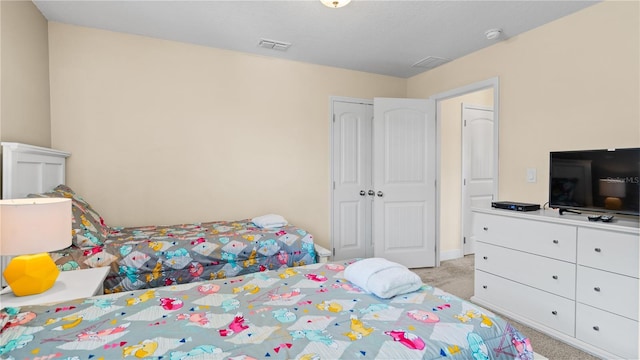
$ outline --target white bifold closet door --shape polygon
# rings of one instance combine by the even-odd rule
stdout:
[[[376,98],[372,104],[343,101],[334,101],[333,148],[333,199],[332,239],[335,259],[344,259],[356,257],[383,257],[413,268],[435,266],[436,261],[435,250],[436,160],[435,109],[433,100],[413,99]]]

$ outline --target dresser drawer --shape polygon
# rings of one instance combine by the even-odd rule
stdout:
[[[475,267],[480,270],[496,275],[570,299],[575,299],[575,286],[576,268],[575,264],[539,256],[484,243],[476,242]]]
[[[639,274],[638,258],[640,253],[639,250],[639,244],[640,240],[637,235],[620,233],[611,231],[583,228],[578,229],[578,264],[609,271],[638,278]]]
[[[582,304],[577,303],[576,312],[576,338],[593,345],[604,349],[625,359],[639,359],[638,340],[639,331],[638,333],[639,322]]]
[[[577,301],[603,310],[621,315],[638,321],[639,287],[638,279],[626,276],[594,269],[582,266],[578,266],[577,287]]]
[[[492,215],[474,212],[472,220],[473,224],[472,229],[475,240],[506,247],[569,262],[576,262],[576,227],[572,226],[538,221],[514,218],[506,216]]]
[[[538,322],[546,326],[570,336],[574,336],[575,316],[575,303],[571,300],[523,285],[476,269],[474,287],[474,296],[487,302]]]

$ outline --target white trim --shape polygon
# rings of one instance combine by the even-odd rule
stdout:
[[[494,87],[494,95],[498,95],[497,92],[499,88],[499,77],[494,77],[489,79],[470,84],[457,88],[433,95],[429,97],[437,101],[459,96],[469,93]],[[494,108],[497,106],[498,96],[494,96]]]
[[[440,125],[442,116],[441,111],[441,106],[440,102],[447,99],[464,95],[474,92],[491,88],[493,89],[494,129],[494,141],[498,142],[495,148],[494,157],[494,178],[496,179],[494,183],[494,193],[498,196],[499,180],[499,114],[500,110],[499,103],[499,77],[494,77],[480,81],[457,88],[433,95],[428,98],[436,100],[436,109],[437,157],[437,168],[438,176],[442,175],[440,166],[441,158],[440,150],[441,148],[441,127]],[[437,191],[436,198],[436,203],[439,210],[440,208],[440,191]],[[464,251],[463,237],[461,234],[460,241],[461,251]],[[442,180],[439,176],[437,181],[438,185]],[[436,258],[436,266],[439,266],[439,262]],[[440,244],[439,239],[436,243]]]
[[[70,157],[71,153],[53,149],[20,143],[14,142],[1,142],[0,145],[5,149],[10,150],[16,152],[32,154],[43,155],[48,155],[62,157]]]
[[[352,97],[331,96],[330,98],[331,110],[332,110],[330,115],[332,118],[333,110],[333,103],[334,101],[341,102],[356,103],[360,104],[373,105],[373,99],[352,98]]]

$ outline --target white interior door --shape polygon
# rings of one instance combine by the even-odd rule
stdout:
[[[361,257],[371,257],[373,253],[371,230],[371,203],[374,198],[367,193],[373,189],[371,168],[373,105],[364,103],[333,101],[332,152],[333,193],[332,206],[332,238],[334,253],[333,258],[337,260]]]
[[[462,168],[463,183],[462,196],[462,224],[463,248],[464,255],[475,253],[475,244],[471,232],[471,207],[490,208],[497,191],[497,179],[495,158],[496,150],[494,120],[494,112],[492,107],[476,105],[462,104],[462,111]]]
[[[436,216],[436,147],[435,100],[374,98],[373,184],[376,195],[373,201],[373,231],[374,255],[403,264],[408,267],[430,267],[436,265],[436,242],[435,238]]]

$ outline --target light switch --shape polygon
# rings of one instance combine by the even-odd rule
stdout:
[[[527,182],[534,183],[537,181],[537,177],[536,170],[535,168],[527,168],[527,171],[526,176]]]

